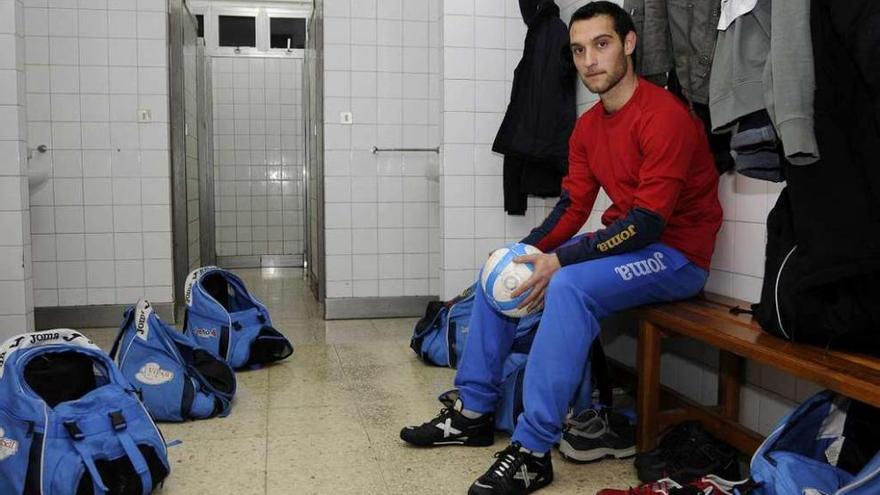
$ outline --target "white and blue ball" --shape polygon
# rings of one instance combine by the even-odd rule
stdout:
[[[531,289],[515,298],[510,295],[531,277],[534,268],[532,263],[514,263],[514,259],[520,256],[536,254],[541,254],[540,250],[531,245],[516,243],[494,251],[486,262],[481,272],[481,284],[489,304],[496,310],[509,317],[518,318],[528,314],[526,308],[518,309],[517,306],[529,296]]]

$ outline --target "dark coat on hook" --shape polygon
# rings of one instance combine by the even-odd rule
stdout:
[[[561,180],[568,168],[568,141],[576,121],[575,72],[573,65],[565,59],[569,54],[569,30],[559,16],[559,7],[551,0],[519,0],[523,21],[528,27],[522,59],[515,70],[509,105],[493,144],[493,151],[504,155],[505,210],[512,214],[525,214],[527,195],[556,196],[560,194]]]

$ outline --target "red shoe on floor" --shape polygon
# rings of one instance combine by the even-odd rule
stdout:
[[[595,495],[737,495],[741,493],[746,493],[751,486],[751,480],[729,481],[713,475],[708,475],[683,486],[672,479],[666,478],[632,488],[622,490],[618,489],[602,489]],[[740,490],[735,492],[735,488]]]
[[[600,490],[596,495],[670,495],[669,490],[683,488],[672,479],[666,478],[650,483],[646,483],[634,488],[622,489],[614,489],[608,488]]]

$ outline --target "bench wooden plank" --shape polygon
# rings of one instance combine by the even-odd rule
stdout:
[[[635,311],[639,320],[650,321],[665,331],[697,339],[719,348],[808,380],[874,406],[880,407],[880,360],[874,357],[827,351],[818,347],[792,343],[763,332],[752,322],[744,323],[741,316],[729,315],[729,311],[709,310],[707,305],[689,301],[664,305],[646,306]]]
[[[880,357],[826,350],[818,347],[792,343],[763,332],[750,314],[731,314],[730,308],[737,306],[747,309],[748,303],[719,295],[706,294],[700,297],[685,301],[645,306],[633,311],[639,322],[638,403],[639,423],[638,449],[642,452],[655,446],[658,429],[685,418],[699,419],[707,429],[741,450],[749,452],[756,447],[760,436],[738,424],[740,386],[743,379],[743,359],[750,359],[798,377],[803,378],[857,400],[880,407]],[[662,338],[668,335],[680,335],[704,342],[720,349],[718,407],[707,408],[677,397],[678,409],[659,413],[659,363]]]

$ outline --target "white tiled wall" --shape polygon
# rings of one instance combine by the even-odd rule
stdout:
[[[0,235],[0,314],[0,341],[15,334],[34,330],[33,301],[27,170],[27,142],[25,78],[24,4],[19,0],[0,0]]]
[[[303,254],[304,211],[303,180],[304,155],[302,97],[302,59],[215,57],[213,62],[215,174],[215,197],[217,253],[221,256],[287,254]]]
[[[48,172],[49,179],[30,191],[31,227],[33,234],[34,299],[37,306],[67,306],[109,304],[128,304],[144,296],[155,302],[172,301],[170,194],[166,25],[166,2],[162,0],[112,0],[68,1],[26,0],[25,5],[26,60],[29,146],[48,145],[50,152],[34,156],[30,168]],[[138,122],[138,108],[151,109],[152,122]]]
[[[439,235],[437,155],[432,153],[369,152],[372,146],[387,148],[413,148],[434,147],[439,144],[440,59],[439,0],[325,0],[324,7],[325,180],[325,230],[327,298],[428,295],[439,293]],[[353,125],[339,124],[341,112],[352,112]]]
[[[443,2],[443,151],[441,177],[441,223],[442,255],[441,260],[442,298],[452,297],[472,282],[490,251],[508,242],[519,240],[544,218],[546,211],[545,204],[552,206],[556,201],[530,198],[526,216],[509,216],[503,211],[502,167],[503,157],[490,150],[507,106],[514,70],[521,57],[526,30],[516,1],[510,0],[491,2],[465,0]]]

